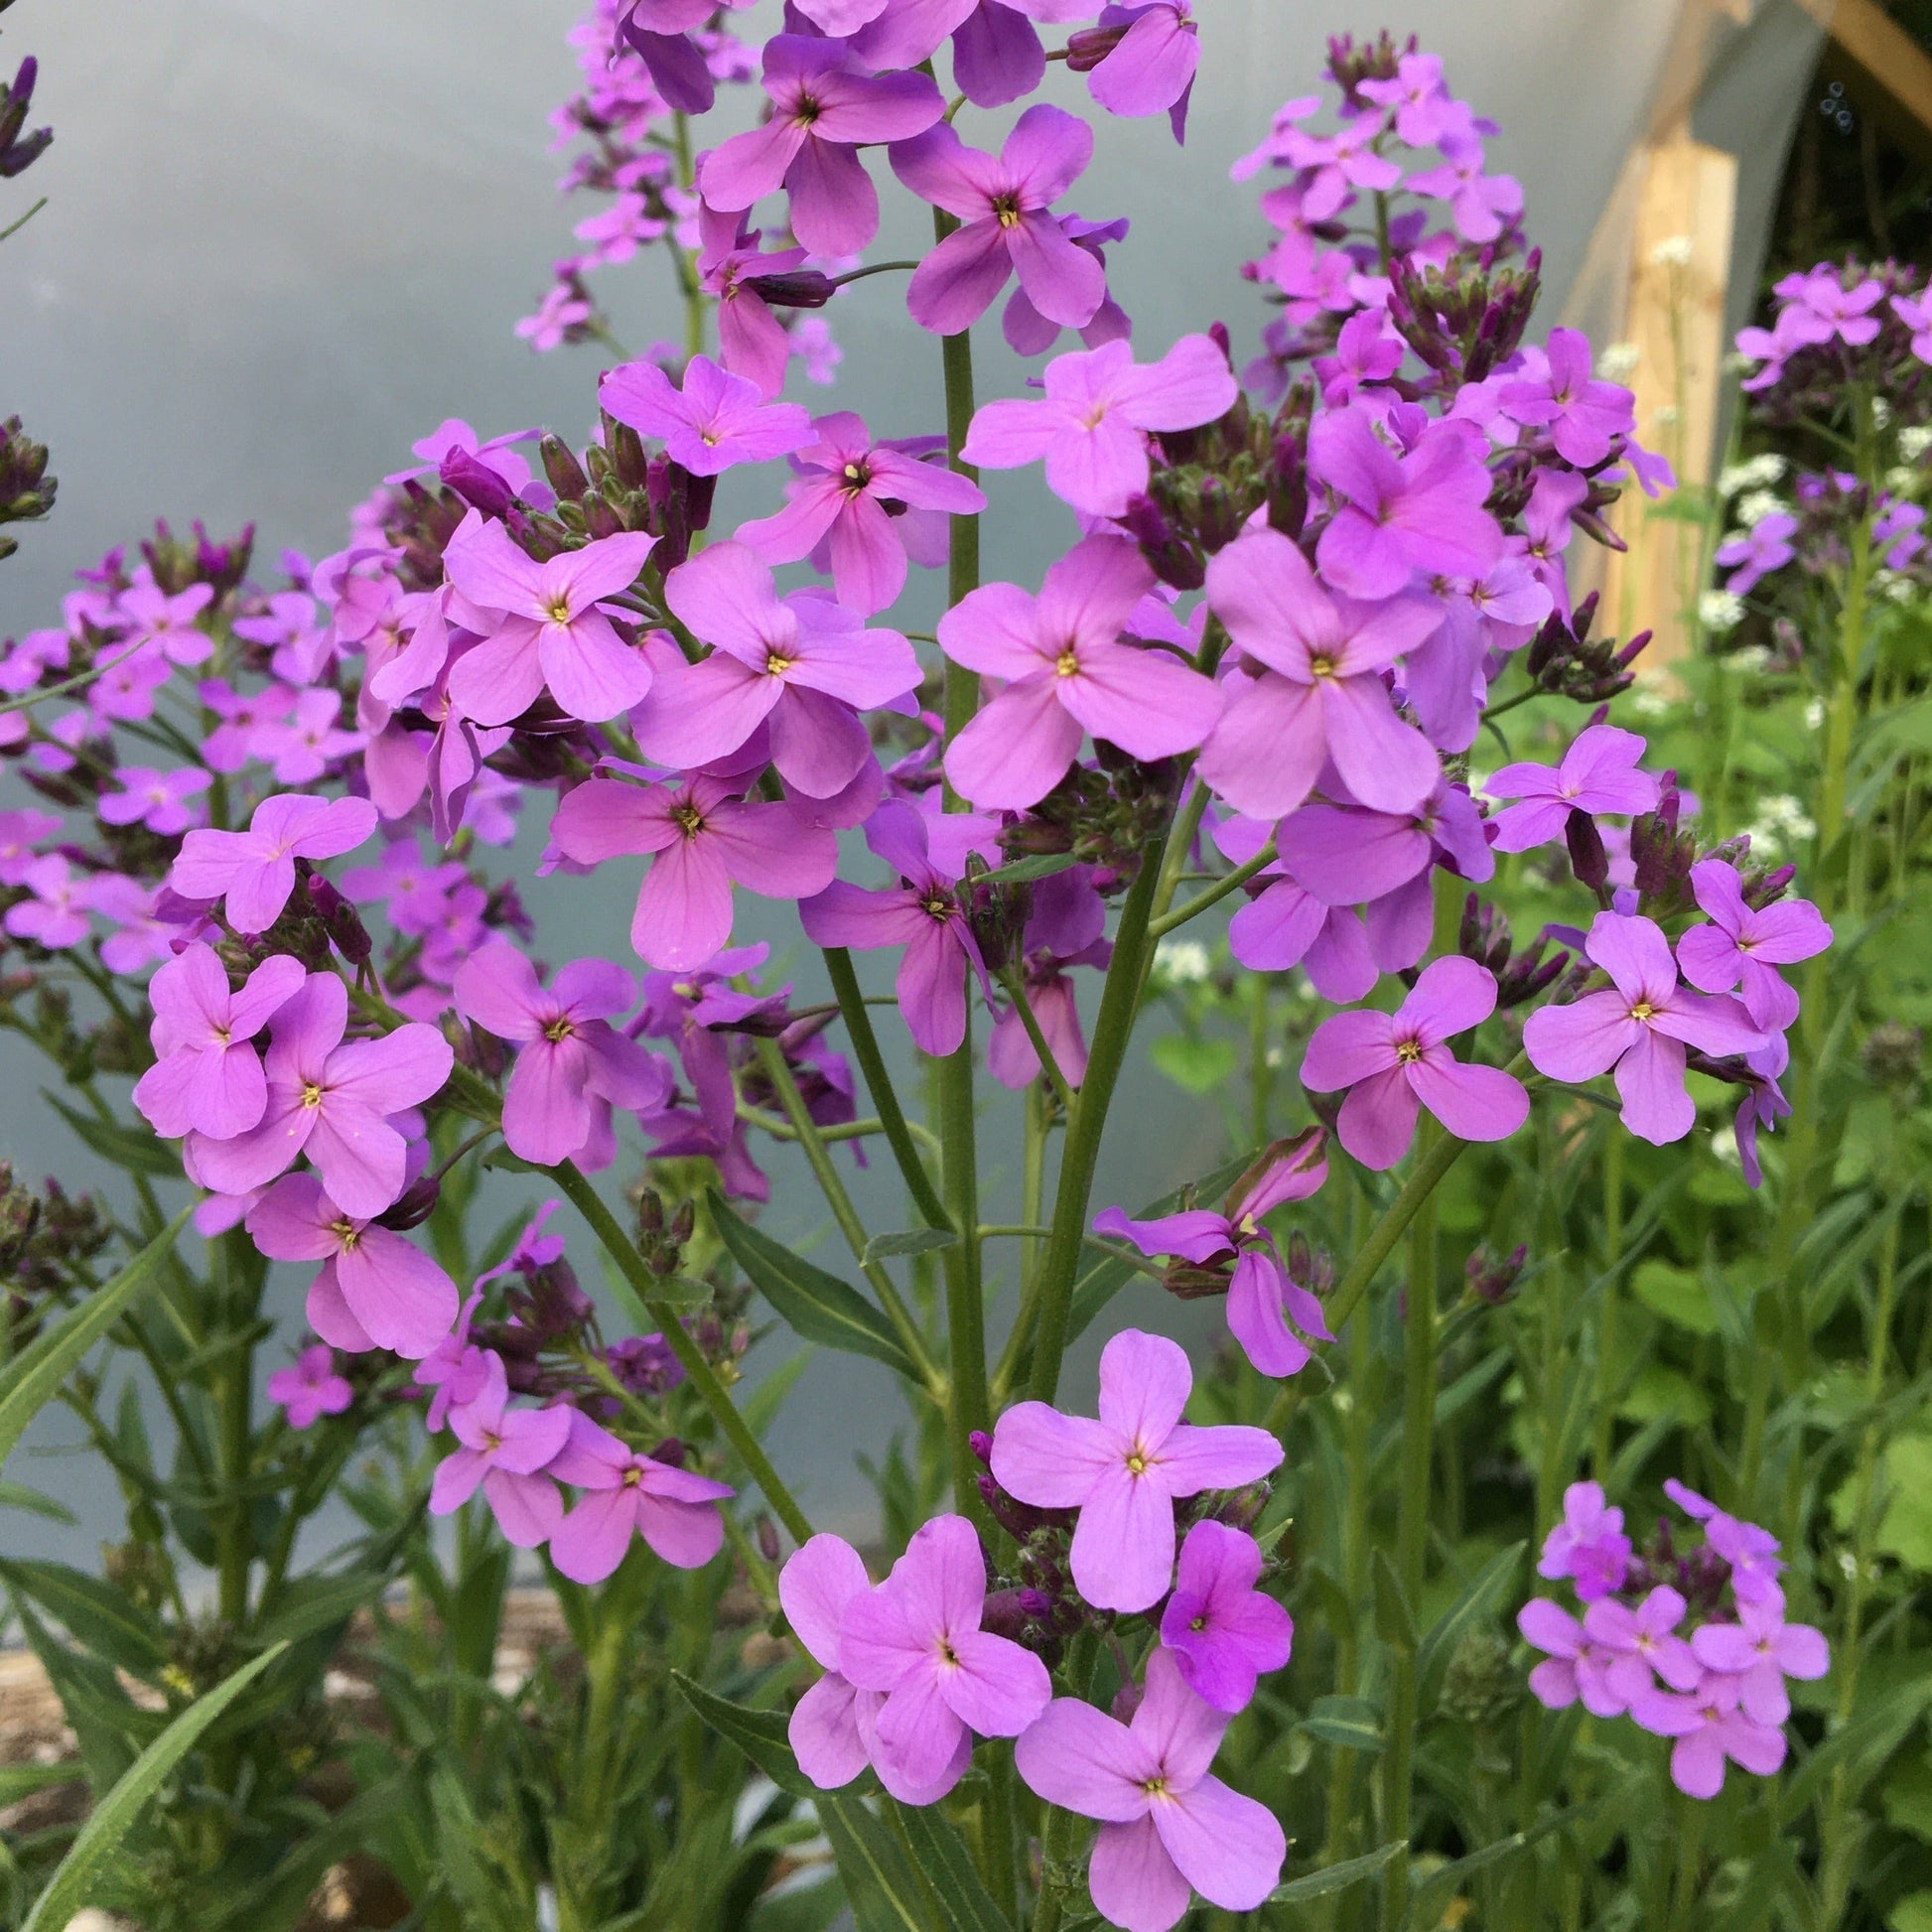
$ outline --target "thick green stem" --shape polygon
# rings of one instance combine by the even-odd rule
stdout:
[[[1617,1127],[1610,1128],[1602,1149],[1605,1277],[1602,1285],[1597,1337],[1597,1401],[1592,1444],[1592,1471],[1599,1482],[1606,1479],[1614,1442],[1614,1421],[1617,1398],[1617,1369],[1620,1279],[1616,1271],[1622,1244],[1622,1213],[1624,1137]]]
[[[914,1142],[866,1008],[848,949],[826,948],[823,955],[855,1058],[865,1079],[881,1125],[915,1208],[927,1226],[945,1231],[951,1224]]]
[[[1151,921],[1150,935],[1156,942],[1232,894],[1275,862],[1277,854],[1272,836],[1254,858],[1235,869],[1180,905]]]
[[[686,1377],[794,1540],[802,1545],[813,1533],[811,1524],[778,1475],[713,1368],[682,1325],[675,1310],[653,1299],[657,1284],[637,1251],[594,1187],[573,1162],[566,1161],[547,1171],[582,1213],[685,1370]]]

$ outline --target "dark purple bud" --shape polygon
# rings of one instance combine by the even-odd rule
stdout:
[[[1066,63],[1069,72],[1090,72],[1117,48],[1128,32],[1128,25],[1115,27],[1093,28],[1076,31],[1068,36]]]
[[[306,882],[308,898],[337,949],[349,964],[359,966],[367,962],[373,951],[372,940],[354,905],[322,876],[311,873]]]
[[[816,310],[825,306],[837,290],[837,284],[821,271],[805,269],[781,274],[753,277],[759,294],[769,306]]]
[[[1599,892],[1608,880],[1609,866],[1607,854],[1592,818],[1587,812],[1572,809],[1566,819],[1566,840],[1574,876],[1591,893]]]
[[[559,499],[565,501],[578,501],[590,494],[592,486],[583,467],[568,446],[555,436],[546,434],[540,444],[540,459],[548,481]]]
[[[441,1180],[430,1174],[424,1174],[409,1185],[395,1203],[377,1218],[379,1225],[395,1231],[406,1231],[422,1224],[430,1218],[440,1199]]]
[[[974,1457],[983,1464],[990,1467],[992,1449],[992,1438],[986,1431],[976,1430],[969,1433],[969,1447]]]
[[[1120,1724],[1130,1725],[1143,1701],[1143,1690],[1130,1677],[1120,1686],[1110,1704],[1110,1715]]]
[[[1472,1252],[1465,1263],[1465,1277],[1470,1295],[1490,1306],[1500,1306],[1510,1298],[1526,1264],[1528,1248],[1520,1243],[1508,1256],[1498,1259],[1485,1244]]]
[[[1755,909],[1760,909],[1781,897],[1796,877],[1796,867],[1786,864],[1765,875],[1758,881],[1745,881],[1745,900]]]
[[[1133,498],[1121,520],[1140,546],[1144,557],[1159,579],[1179,591],[1199,589],[1205,582],[1205,567],[1197,555],[1185,544],[1151,497],[1143,493]]]
[[[457,448],[448,452],[442,461],[439,473],[442,483],[467,503],[490,517],[506,518],[515,502],[515,493],[504,480],[470,452]]]
[[[652,1459],[673,1467],[685,1467],[690,1459],[690,1452],[687,1446],[679,1439],[672,1437],[663,1440],[648,1451]]]
[[[763,1560],[768,1564],[776,1564],[780,1555],[781,1547],[777,1530],[772,1518],[766,1513],[760,1512],[757,1520],[755,1534],[757,1545]]]
[[[1028,1625],[1035,1619],[1026,1606],[1026,1597],[1032,1592],[1019,1588],[1006,1588],[989,1593],[984,1600],[981,1628],[1014,1642],[1023,1641],[1028,1633]]]

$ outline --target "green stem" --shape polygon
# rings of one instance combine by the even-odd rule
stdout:
[[[946,1231],[951,1225],[920,1156],[889,1072],[863,997],[848,949],[826,948],[823,955],[855,1058],[864,1077],[883,1130],[918,1213],[927,1226]]]
[[[1619,1260],[1623,1234],[1622,1215],[1624,1138],[1619,1128],[1611,1127],[1603,1148],[1602,1167],[1605,1277],[1601,1292],[1597,1344],[1597,1404],[1593,1430],[1592,1470],[1599,1482],[1606,1478],[1613,1449],[1616,1400],[1616,1359],[1618,1350],[1619,1277],[1614,1271]]]
[[[1029,1000],[1021,973],[1010,964],[1000,975],[1001,982],[1007,991],[1038,1061],[1043,1076],[1051,1087],[1062,1108],[1071,1112],[1074,1094],[1045,1037]]]
[[[567,1161],[547,1170],[582,1213],[684,1368],[686,1377],[794,1540],[801,1545],[814,1534],[809,1520],[777,1474],[749,1426],[736,1409],[715,1370],[680,1323],[677,1311],[653,1299],[657,1285],[637,1251],[593,1186],[573,1162]]]
[[[1229,896],[1266,869],[1278,857],[1272,836],[1255,856],[1179,906],[1150,922],[1150,937],[1157,941]]]
[[[253,1346],[235,1346],[217,1370],[215,1462],[223,1498],[217,1541],[218,1605],[221,1618],[236,1630],[245,1624],[253,1550],[251,1497]],[[242,1286],[253,1271],[236,1269],[236,1242],[245,1240],[237,1229],[222,1237],[217,1247],[220,1288],[225,1322],[235,1334],[253,1325],[259,1299]]]

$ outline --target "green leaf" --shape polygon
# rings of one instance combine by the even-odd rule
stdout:
[[[1279,1886],[1269,1896],[1268,1903],[1302,1903],[1343,1892],[1377,1875],[1399,1857],[1407,1855],[1407,1843],[1396,1841],[1384,1845],[1371,1853],[1319,1868]]]
[[[675,1669],[670,1674],[675,1687],[701,1721],[727,1740],[782,1790],[792,1795],[821,1801],[823,1794],[806,1778],[798,1766],[788,1740],[786,1720],[781,1714],[733,1703],[709,1691]]]
[[[1011,886],[1050,877],[1070,869],[1080,862],[1071,853],[1035,855],[1017,860],[994,871],[975,875],[974,883],[985,885]]]
[[[1418,1634],[1413,1610],[1393,1564],[1385,1552],[1378,1548],[1372,1557],[1371,1574],[1376,1631],[1383,1641],[1404,1650],[1416,1651]]]
[[[939,1899],[951,1932],[1012,1932],[1012,1927],[984,1886],[961,1836],[934,1805],[916,1807],[897,1804],[897,1817],[912,1853]]]
[[[66,1565],[49,1561],[0,1561],[0,1575],[10,1587],[35,1601],[87,1652],[142,1678],[156,1679],[169,1660],[167,1651],[157,1635],[155,1623],[111,1584]]]
[[[1495,1597],[1515,1575],[1528,1545],[1520,1541],[1494,1556],[1474,1577],[1447,1612],[1437,1620],[1423,1640],[1418,1653],[1419,1709],[1425,1716],[1434,1712],[1448,1667],[1463,1637],[1492,1611]]]
[[[63,1932],[88,1897],[147,1805],[205,1733],[245,1689],[280,1656],[284,1646],[277,1646],[244,1666],[180,1714],[143,1753],[96,1806],[26,1920],[21,1932]]]
[[[1886,1922],[1890,1932],[1932,1932],[1932,1890],[1922,1890],[1907,1895],[1899,1900],[1889,1912]]]
[[[958,1246],[958,1236],[949,1230],[920,1228],[886,1233],[874,1236],[867,1242],[861,1265],[868,1268],[879,1261],[893,1257],[913,1256]]]
[[[834,1348],[878,1359],[916,1383],[920,1378],[885,1316],[853,1288],[746,1223],[714,1188],[707,1196],[715,1225],[728,1250],[780,1316],[801,1337]]]
[[[1339,1747],[1371,1754],[1379,1753],[1384,1747],[1378,1708],[1367,1699],[1330,1695],[1317,1698],[1301,1725],[1303,1728],[1324,1741]]]
[[[128,1173],[157,1178],[182,1178],[182,1164],[173,1146],[149,1133],[118,1122],[105,1122],[68,1106],[47,1089],[42,1089],[42,1097],[65,1120],[79,1140],[91,1150]]]
[[[274,1611],[260,1622],[253,1634],[256,1641],[294,1643],[336,1625],[345,1624],[355,1611],[382,1591],[387,1580],[384,1572],[361,1569],[331,1575],[313,1575],[299,1578],[279,1593]]]
[[[1155,1039],[1149,1047],[1149,1059],[1158,1071],[1189,1094],[1206,1095],[1224,1084],[1235,1073],[1239,1054],[1233,1042],[1217,1037],[1191,1037],[1183,1034],[1171,1034]]]
[[[1631,1278],[1631,1291],[1638,1301],[1670,1323],[1699,1335],[1717,1334],[1720,1322],[1707,1286],[1698,1273],[1655,1258],[1639,1264]]]
[[[1546,1837],[1581,1818],[1591,1806],[1585,1803],[1548,1815],[1532,1827],[1484,1847],[1434,1871],[1412,1894],[1405,1926],[1420,1932],[1439,1925],[1455,1893],[1476,1873],[1512,1860]]]
[[[184,1208],[171,1225],[142,1251],[111,1282],[93,1294],[56,1327],[46,1330],[0,1370],[0,1466],[4,1464],[35,1416],[56,1394],[89,1347],[151,1284],[172,1251],[174,1241],[193,1208]]]
[[[836,1861],[858,1932],[935,1932],[928,1888],[892,1831],[861,1799],[817,1795],[817,1809]]]
[[[7,1807],[44,1790],[78,1781],[81,1775],[79,1768],[69,1760],[44,1764],[34,1763],[0,1766],[0,1807]]]
[[[68,1507],[57,1500],[27,1486],[0,1479],[0,1507],[18,1508],[69,1525],[77,1525],[78,1519]]]

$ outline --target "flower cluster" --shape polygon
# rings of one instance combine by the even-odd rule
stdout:
[[[1791,1708],[1786,1679],[1820,1679],[1830,1666],[1826,1639],[1812,1626],[1786,1621],[1776,1539],[1757,1526],[1734,1518],[1673,1478],[1664,1485],[1668,1497],[1703,1528],[1703,1542],[1680,1550],[1668,1519],[1661,1519],[1654,1545],[1639,1555],[1623,1531],[1623,1512],[1606,1504],[1599,1484],[1580,1481],[1565,1492],[1565,1519],[1549,1533],[1538,1569],[1544,1579],[1569,1580],[1584,1613],[1580,1619],[1549,1598],[1533,1598],[1517,1616],[1522,1635],[1546,1658],[1530,1672],[1530,1690],[1554,1711],[1580,1703],[1596,1718],[1630,1717],[1641,1728],[1673,1740],[1670,1777],[1687,1796],[1709,1800],[1722,1789],[1727,1762],[1760,1777],[1776,1772],[1786,1756],[1784,1725]]]

